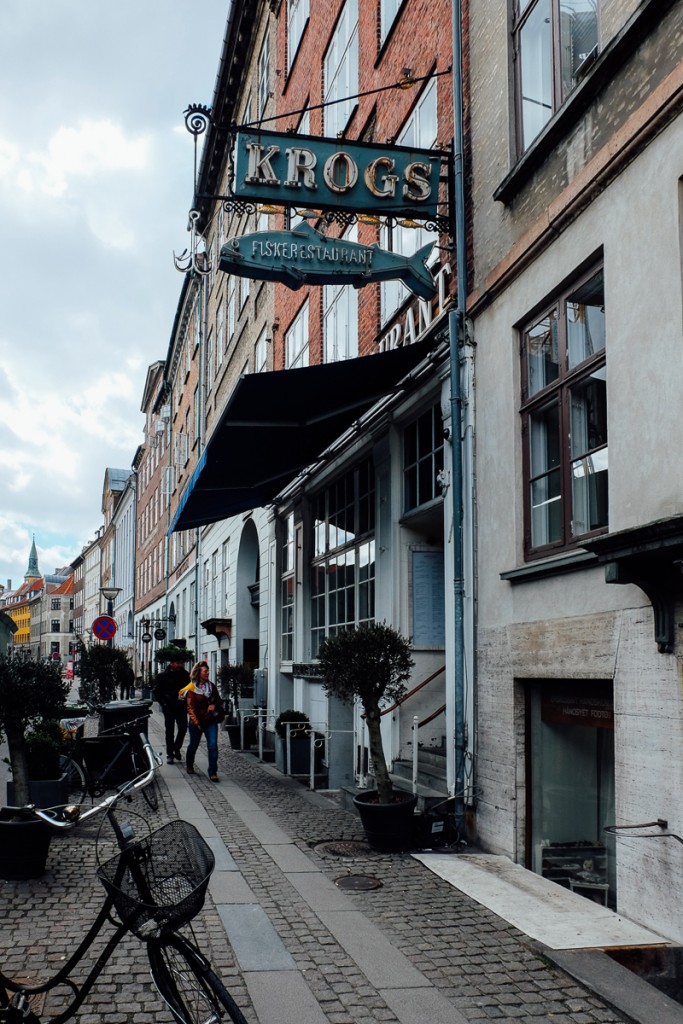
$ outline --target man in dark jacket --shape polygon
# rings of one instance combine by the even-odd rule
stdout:
[[[153,691],[154,698],[159,704],[164,714],[167,763],[172,764],[176,760],[181,761],[181,748],[187,732],[187,714],[185,700],[178,697],[178,692],[189,684],[190,678],[182,659],[177,658],[170,661],[167,669],[158,675]]]

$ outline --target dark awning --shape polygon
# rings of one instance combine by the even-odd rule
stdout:
[[[201,526],[271,502],[298,473],[317,459],[333,441],[377,401],[388,394],[427,354],[427,346],[419,343],[380,354],[301,368],[246,375],[240,378],[185,490],[168,532]]]

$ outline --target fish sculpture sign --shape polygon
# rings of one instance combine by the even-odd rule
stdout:
[[[356,287],[392,279],[399,279],[418,297],[429,300],[435,295],[436,287],[433,276],[425,264],[434,244],[427,244],[410,258],[381,249],[376,245],[365,245],[324,235],[305,221],[292,230],[257,232],[229,239],[220,250],[219,268],[226,273],[253,279],[275,281],[295,290],[308,283],[323,285],[333,283],[350,284]]]

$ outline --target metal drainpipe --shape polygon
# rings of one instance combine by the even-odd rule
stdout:
[[[460,349],[465,337],[465,310],[467,291],[467,271],[463,158],[463,106],[461,0],[452,0],[453,97],[454,119],[453,171],[454,219],[454,233],[456,249],[456,283],[457,287],[456,308],[449,315],[451,434],[453,526],[454,646],[455,676],[454,680],[455,726],[453,739],[455,750],[455,817],[459,830],[463,833],[465,824],[465,755],[466,737],[465,714],[465,649],[464,594],[463,509],[463,460],[462,397],[460,358]]]
[[[198,459],[201,458],[204,446],[205,430],[204,410],[205,406],[204,393],[206,376],[204,370],[205,344],[208,310],[208,292],[205,275],[199,275],[199,281],[202,310],[199,351],[198,356],[198,393],[199,411],[197,415],[197,421],[199,434],[198,441]],[[195,619],[194,627],[195,643],[195,660],[200,661],[199,643],[200,609],[200,589],[201,537],[200,528],[196,527],[195,532]]]

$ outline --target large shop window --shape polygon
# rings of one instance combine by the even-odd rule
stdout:
[[[598,10],[600,0],[514,0],[513,52],[516,62],[516,79],[520,151],[526,150],[552,116],[580,81],[584,71],[592,62],[598,50]]]
[[[581,538],[604,530],[608,523],[608,469],[604,289],[602,268],[590,272],[558,296],[557,300],[522,331],[522,416],[525,493],[525,553],[531,557],[574,544]]]
[[[530,813],[531,867],[538,874],[598,902],[616,906],[616,872],[614,839],[604,832],[605,826],[614,822],[615,797],[614,725],[612,683],[605,681],[547,681],[531,684],[530,693]]]
[[[408,512],[430,502],[441,495],[441,488],[438,479],[444,464],[444,449],[443,426],[440,404],[436,403],[429,409],[405,428],[403,437],[404,457],[404,511]]]
[[[311,619],[312,657],[316,656],[320,643],[324,637],[374,620],[375,596],[375,500],[374,465],[371,459],[366,459],[313,499],[313,550],[311,604]]]

